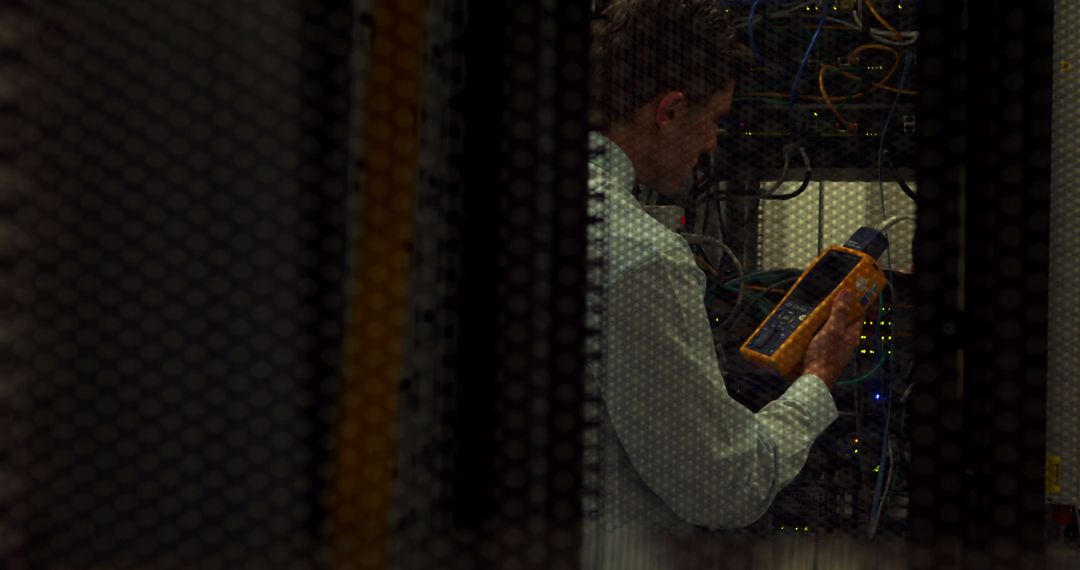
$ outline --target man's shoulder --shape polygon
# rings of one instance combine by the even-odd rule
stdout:
[[[604,222],[608,225],[607,244],[611,271],[610,276],[614,278],[629,270],[648,265],[679,270],[691,270],[697,268],[685,240],[652,217],[637,204],[633,196],[611,196],[610,207],[606,209],[606,218]]]
[[[661,264],[679,267],[696,267],[685,240],[648,214],[632,194],[634,175],[628,159],[604,137],[595,136],[593,142],[594,150],[599,152],[589,162],[589,186],[591,191],[602,196],[602,207],[601,222],[605,228],[605,248],[609,263],[608,279],[613,279],[632,269],[648,264]]]

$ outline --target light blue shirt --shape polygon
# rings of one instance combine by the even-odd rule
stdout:
[[[590,146],[595,155],[589,164],[589,190],[602,196],[604,276],[602,336],[604,360],[599,383],[602,427],[598,443],[601,470],[599,501],[589,509],[599,513],[586,535],[586,550],[597,547],[595,531],[610,532],[620,529],[652,529],[737,528],[751,525],[767,511],[778,492],[795,478],[804,465],[813,442],[839,416],[832,395],[821,379],[808,374],[799,378],[776,400],[754,413],[729,396],[719,367],[704,301],[706,278],[695,262],[687,242],[648,215],[632,195],[635,176],[629,157],[608,138],[590,132]],[[635,542],[618,548],[642,548]]]

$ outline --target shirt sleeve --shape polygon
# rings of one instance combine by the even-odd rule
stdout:
[[[670,251],[623,273],[612,282],[607,297],[606,335],[608,372],[603,389],[604,404],[617,436],[630,461],[645,483],[680,517],[691,524],[712,528],[737,528],[751,524],[766,512],[778,492],[795,478],[804,465],[812,443],[838,416],[832,395],[819,377],[808,375],[798,378],[781,397],[754,413],[729,396],[717,361],[697,268],[687,252]]]

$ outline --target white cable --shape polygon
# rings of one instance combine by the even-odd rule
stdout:
[[[916,217],[909,215],[897,215],[889,218],[884,221],[878,231],[884,234],[894,225],[902,221],[909,221],[916,222]]]
[[[763,192],[762,196],[771,196],[778,190],[785,181],[790,161],[790,152],[796,148],[795,143],[791,143],[783,145],[784,163],[783,170],[775,183],[768,189]],[[799,152],[803,160],[805,171],[811,170],[808,154],[803,146],[797,146]]]
[[[854,22],[830,16],[825,16],[826,23],[827,22],[842,26],[848,29],[857,31],[861,31],[861,27]],[[804,14],[801,16],[808,18],[813,18],[815,21],[820,19],[820,16],[813,14]]]
[[[887,34],[891,36],[900,35],[903,37],[918,37],[919,33],[918,31],[902,31],[898,30],[895,32],[885,29],[872,27],[870,29],[870,33],[880,33]],[[856,12],[853,15],[854,22],[859,28],[861,31],[863,23],[862,16]]]
[[[888,459],[889,467],[888,474],[885,481],[884,491],[880,502],[876,510],[875,515],[870,532],[870,539],[877,533],[885,503],[889,494],[889,489],[894,472],[893,447],[891,439],[888,442]]]
[[[917,32],[914,33],[915,35],[904,41],[898,41],[891,38],[891,33],[887,32],[878,34],[876,30],[872,30],[871,35],[875,40],[883,44],[893,47],[908,47],[914,45],[919,38]]]
[[[853,22],[836,18],[830,17],[826,17],[826,21],[835,24],[840,25],[846,28],[858,31],[862,28]]]
[[[913,388],[915,384],[912,382],[904,392],[901,397],[900,402],[905,403]]]
[[[773,194],[781,187],[785,180],[789,168],[790,158],[789,146],[785,145],[783,148],[783,153],[784,161],[782,170],[775,183],[762,194],[765,196],[769,196]]]
[[[906,47],[912,45],[919,39],[920,31],[899,31],[895,33],[886,29],[870,27],[870,35],[877,41],[884,44],[895,47]],[[853,16],[856,29],[862,30],[862,16],[857,12],[853,12]],[[895,38],[898,33],[904,40],[896,40]],[[862,5],[860,2],[859,6],[861,10]]]

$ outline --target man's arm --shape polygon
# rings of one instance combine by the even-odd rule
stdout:
[[[640,477],[686,522],[712,528],[744,527],[762,516],[778,492],[793,479],[803,467],[812,443],[838,415],[830,391],[820,378],[810,375],[801,376],[784,395],[755,414],[729,396],[719,369],[695,267],[685,252],[673,251],[619,276],[609,289],[607,320],[608,373],[603,398],[618,437]]]

